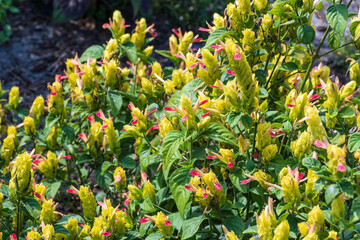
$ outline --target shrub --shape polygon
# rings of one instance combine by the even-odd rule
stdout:
[[[215,13],[213,23],[207,30],[210,34],[203,48],[194,53],[192,43],[200,40],[190,32],[175,30],[169,41],[169,51],[157,51],[171,59],[176,67],[164,67],[152,58],[153,47],[148,45],[155,33],[144,19],[139,20],[132,34],[125,33],[126,24],[119,11],[115,11],[110,23],[103,25],[112,32],[112,39],[104,46],[92,46],[79,56],[67,60],[65,74],[56,76],[53,83],[48,85],[50,92],[46,101],[40,96],[36,98],[30,111],[19,109],[21,88],[11,88],[8,102],[1,111],[1,132],[4,137],[1,149],[2,180],[1,191],[1,220],[2,238],[53,239],[252,239],[354,239],[359,237],[359,189],[360,127],[359,98],[356,90],[360,83],[358,62],[353,61],[349,69],[351,81],[341,86],[339,79],[330,75],[330,68],[321,64],[314,67],[314,62],[321,57],[319,50],[326,39],[334,51],[340,47],[340,39],[344,34],[350,4],[333,3],[326,11],[329,24],[318,47],[313,44],[315,33],[310,23],[313,12],[321,6],[310,1],[277,1],[270,5],[265,0],[245,0],[228,4],[225,17]],[[350,26],[354,44],[358,48],[359,18],[354,17]],[[22,119],[22,123],[13,126],[15,119]]]

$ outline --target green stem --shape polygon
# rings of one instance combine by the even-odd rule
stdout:
[[[12,232],[2,220],[0,218],[0,220],[2,224],[7,230],[10,235]]]
[[[320,57],[320,58],[330,53],[338,50],[342,48],[343,47],[344,47],[353,43],[353,41],[346,43],[340,46],[338,47],[340,48],[334,49],[333,49],[324,53],[318,56]]]
[[[317,48],[315,54],[314,54],[308,67],[303,81],[300,88],[300,92],[302,92],[306,84],[307,79],[308,79],[313,65],[315,61],[319,56],[319,52],[325,40],[331,29],[331,28],[332,27],[328,26],[320,42],[318,47]]]
[[[20,238],[21,228],[22,230],[21,213],[22,209],[21,208],[21,199],[18,199],[17,204],[17,219],[16,234],[17,238]]]
[[[159,150],[152,146],[152,145],[146,136],[145,135],[143,136],[146,141],[153,150],[158,151],[156,150]]]
[[[273,74],[274,74],[281,57],[281,53],[279,53],[279,55],[272,71],[266,83],[265,88],[266,90],[268,86],[268,85],[270,82],[272,78]]]
[[[253,141],[252,154],[251,158],[253,161],[254,157],[255,151],[256,140],[257,128],[257,124],[258,124],[256,120],[255,122],[255,126],[254,137]]]

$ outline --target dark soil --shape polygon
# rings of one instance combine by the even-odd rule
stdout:
[[[77,52],[80,55],[89,47],[95,44],[104,44],[110,39],[111,35],[110,31],[102,29],[102,22],[96,22],[92,20],[83,19],[62,24],[56,25],[52,23],[51,6],[45,5],[43,1],[36,1],[24,0],[17,6],[20,10],[20,14],[9,14],[8,18],[13,30],[10,41],[0,45],[0,78],[4,89],[8,90],[13,86],[20,86],[21,95],[24,99],[21,105],[24,107],[29,107],[36,96],[41,94],[46,96],[47,92],[47,83],[53,82],[56,74],[62,74],[65,67],[64,61],[68,58],[73,58]],[[171,33],[171,27],[169,21],[160,17],[154,16],[153,21],[158,35],[152,43],[156,49],[168,49],[168,44],[167,40]],[[163,63],[170,65],[167,60],[156,54],[153,55]],[[126,18],[128,24],[133,24],[134,21]]]

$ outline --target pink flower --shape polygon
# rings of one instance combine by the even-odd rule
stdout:
[[[232,168],[234,166],[232,162],[228,162],[227,166],[228,168]]]
[[[183,122],[187,120],[188,116],[189,115],[184,115],[186,116],[182,117],[181,122]]]
[[[155,108],[151,110],[147,115],[149,115],[154,112],[158,110],[159,109]]]
[[[62,158],[66,159],[71,159],[71,155],[67,155]]]
[[[44,160],[42,159],[36,159],[32,162],[37,165],[38,164]]]
[[[344,164],[339,162],[337,166],[337,171],[342,172],[346,172],[346,168]]]
[[[127,206],[130,202],[129,198],[128,200],[127,198],[124,202],[124,205]]]
[[[107,125],[103,125],[101,128],[102,130],[107,128],[108,126]]]
[[[163,222],[165,222],[165,225],[169,226],[167,225],[172,225],[172,223],[168,220],[167,219]]]
[[[206,156],[206,159],[216,159],[218,157],[214,156]]]
[[[147,218],[142,218],[138,221],[140,221],[140,223],[145,223],[151,221],[151,219]]]
[[[177,36],[179,37],[180,34],[179,33],[176,29],[172,29],[173,33]]]
[[[67,192],[70,193],[76,194],[77,192],[73,189],[67,189]]]
[[[220,45],[211,45],[211,48],[214,49],[218,50],[220,52],[225,49]]]
[[[115,182],[120,182],[122,178],[121,179],[121,175],[118,175],[115,180]]]
[[[205,100],[201,102],[200,101],[199,106],[201,106],[209,102],[209,100]]]
[[[214,88],[221,89],[221,87],[216,86],[212,85],[209,87]]]
[[[314,143],[315,146],[320,148],[327,149],[327,145],[323,142],[319,140],[316,140]]]
[[[34,194],[37,198],[42,199],[42,197],[39,193],[35,192]]]
[[[102,25],[103,29],[106,29],[110,27],[110,24],[106,23]]]
[[[136,125],[138,122],[138,120],[136,120],[132,122],[132,125]]]
[[[42,156],[39,154],[35,154],[31,156],[33,157],[31,158],[37,158]]]
[[[203,197],[206,198],[208,197],[208,194],[204,193],[206,194],[203,194]]]
[[[222,190],[222,187],[218,181],[214,179],[214,185],[217,190]]]
[[[315,94],[310,97],[310,101],[312,101],[317,99],[320,97],[316,94]]]
[[[237,60],[241,60],[241,54],[240,53],[236,53],[234,56],[234,59]]]
[[[195,41],[193,42],[199,42],[203,40],[202,38],[198,38],[193,40]]]
[[[155,125],[153,126],[150,128],[149,128],[148,132],[149,132],[155,129],[158,130],[159,130],[159,125]]]
[[[240,181],[240,184],[243,185],[248,183],[252,181],[251,179],[248,179]]]
[[[190,174],[194,176],[200,176],[202,175],[198,172],[200,171],[195,170],[191,170],[193,171],[190,171]]]
[[[311,157],[317,159],[318,159],[317,154],[314,150],[313,153]]]
[[[210,32],[210,30],[202,27],[199,27],[199,31],[208,32]]]
[[[174,57],[182,59],[183,57],[182,56],[178,54],[174,54]]]
[[[104,207],[102,208],[107,208],[107,206],[104,200],[104,202],[98,201],[100,202],[97,202],[99,206]]]
[[[235,75],[234,71],[230,70],[227,70],[227,73],[231,75],[235,76]]]
[[[293,104],[287,104],[286,106],[290,108],[295,107],[295,105]]]
[[[204,118],[210,115],[212,113],[210,112],[204,114],[200,117],[203,118]]]
[[[187,68],[191,69],[195,68],[198,64],[199,63],[196,63],[191,65]]]
[[[166,111],[176,111],[174,108],[166,107],[163,109]]]
[[[84,227],[84,224],[82,223],[78,223],[79,226]]]
[[[110,236],[112,234],[108,232],[103,232],[102,235],[106,236]]]
[[[259,158],[260,157],[258,153],[254,153],[253,156],[255,158]]]
[[[131,111],[132,109],[132,107],[130,103],[128,106]]]
[[[320,88],[323,88],[322,84],[319,84],[314,87]]]
[[[52,97],[53,96],[56,96],[57,93],[55,92],[51,92]]]
[[[304,177],[305,173],[299,173],[299,180],[300,182],[303,177]]]

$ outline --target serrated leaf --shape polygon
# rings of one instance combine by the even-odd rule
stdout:
[[[183,218],[184,216],[184,209],[192,194],[192,192],[188,190],[183,186],[187,185],[190,181],[191,177],[189,169],[178,169],[172,173],[170,177],[169,184],[170,190],[172,194],[179,212],[180,213]]]
[[[163,168],[165,179],[166,179],[169,172],[170,168],[174,161],[170,161],[171,159],[178,150],[180,146],[184,140],[184,133],[183,133],[179,131],[175,130],[170,132],[166,135],[166,136],[163,141],[162,147],[163,163]]]
[[[92,59],[99,59],[103,56],[104,48],[103,46],[97,45],[93,45],[85,50],[85,52],[81,55],[80,60],[82,62],[86,62],[89,56]]]
[[[238,146],[237,140],[233,134],[226,128],[222,125],[216,122],[211,122],[213,123],[210,123],[208,128],[206,132],[204,134],[210,138],[219,142],[226,143],[234,146]]]
[[[279,70],[286,71],[293,71],[298,69],[298,67],[296,63],[294,62],[289,62],[282,64],[279,68]]]
[[[193,217],[186,220],[185,221],[183,224],[182,229],[182,239],[185,239],[183,240],[190,238],[194,235],[195,235],[199,228],[202,222],[206,219],[207,219],[205,216],[201,215],[199,216]]]
[[[336,32],[342,37],[343,37],[345,32],[348,18],[348,8],[343,4],[337,4],[329,7],[326,12],[326,17],[329,24],[334,30]]]
[[[305,44],[309,44],[313,42],[315,38],[315,32],[312,26],[306,24],[298,27],[297,32],[297,37],[299,38],[300,42]]]
[[[333,200],[341,191],[340,192],[340,188],[337,184],[333,184],[328,186],[327,187],[325,193],[325,200],[326,204],[330,204]]]
[[[129,42],[124,45],[123,46],[123,47],[125,51],[127,56],[132,63],[135,64],[137,63],[137,52],[135,44],[131,42]]]
[[[120,112],[122,105],[123,100],[122,99],[121,93],[119,91],[111,90],[108,93],[108,102],[109,100],[111,110],[114,116],[118,116],[120,113]]]
[[[360,133],[356,133],[352,134],[349,138],[348,143],[348,148],[350,152],[353,152],[360,148]]]
[[[215,43],[216,43],[217,40],[229,32],[226,27],[220,27],[222,28],[217,28],[216,30],[212,32],[208,38],[206,43],[204,47],[204,48],[208,48]]]
[[[336,31],[332,30],[329,35],[327,40],[329,45],[332,49],[336,49],[340,47],[340,43],[341,43],[340,37],[338,33]]]

